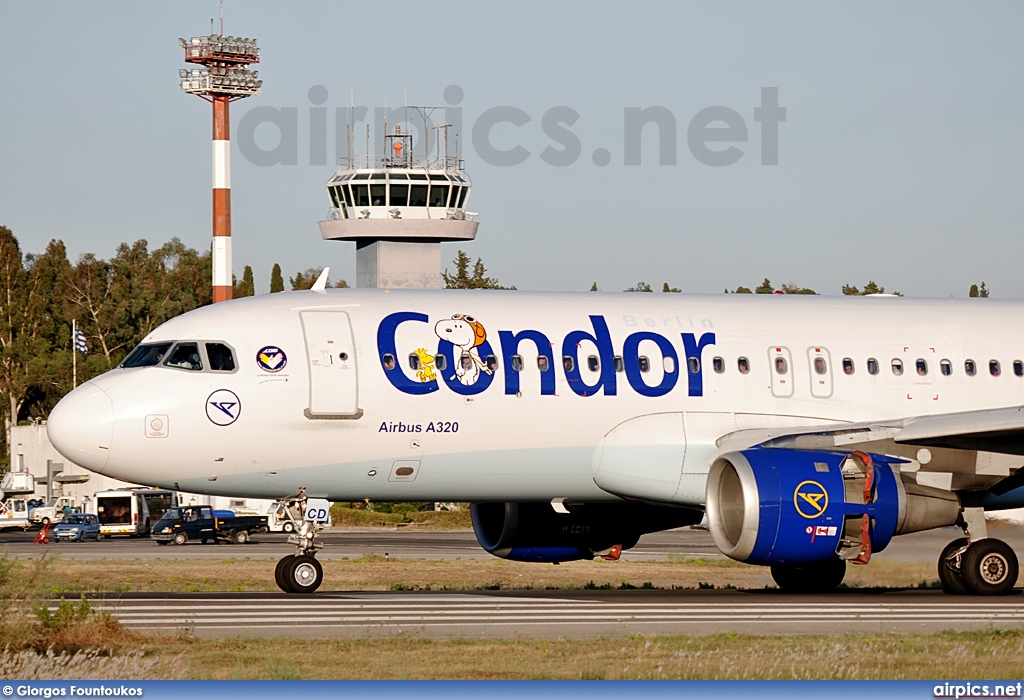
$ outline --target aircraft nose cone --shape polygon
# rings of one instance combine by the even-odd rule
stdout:
[[[93,471],[101,472],[106,465],[112,438],[113,416],[112,403],[108,395],[92,383],[86,383],[65,396],[51,412],[47,422],[47,434],[50,441],[60,454],[71,461]]]

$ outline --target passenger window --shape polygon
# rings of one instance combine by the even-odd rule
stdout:
[[[615,372],[624,372],[624,364],[622,356],[613,356],[613,365]]]
[[[720,374],[724,373],[725,369],[725,363],[723,358],[719,357],[714,357],[712,361],[713,367],[714,372]]]
[[[524,361],[521,355],[516,354],[511,357],[511,366],[514,371],[518,372],[523,370],[524,366]]]
[[[928,372],[928,368],[927,361],[922,358],[918,358],[915,363],[916,371],[919,376],[926,376]]]
[[[786,359],[782,357],[776,357],[775,360],[775,370],[777,374],[782,375],[787,374],[788,370]]]
[[[674,358],[670,357],[663,357],[663,364],[664,372],[668,374],[672,374],[676,371]]]
[[[900,377],[903,373],[903,364],[901,360],[894,358],[891,362],[891,366],[893,374]]]
[[[852,375],[855,370],[854,362],[851,358],[847,357],[842,360],[843,370],[846,375]]]
[[[879,372],[879,366],[877,360],[874,358],[869,358],[867,361],[867,370],[870,375],[877,375]]]
[[[970,359],[966,359],[964,365],[965,369],[965,373],[969,376],[975,376],[977,371],[976,363]]]
[[[484,360],[485,368],[493,372],[497,370],[498,366],[498,361],[497,357],[493,354],[488,354]]]
[[[694,374],[698,374],[700,371],[700,363],[698,358],[694,357],[688,357],[687,360],[687,365],[689,373]]]
[[[589,370],[593,372],[598,372],[600,368],[600,364],[598,358],[593,355],[587,357],[587,365]]]
[[[1001,370],[1000,363],[996,360],[989,360],[989,368],[991,376],[997,377],[1001,375]]]
[[[415,353],[411,353],[408,357],[409,367],[414,371],[420,369],[420,361],[419,356]]]
[[[164,363],[167,366],[185,369],[192,371],[197,371],[202,370],[202,364],[197,343],[179,343],[172,351]]]
[[[469,371],[473,369],[474,365],[474,360],[472,356],[468,353],[463,353],[460,357],[460,363],[463,370]]]
[[[638,360],[638,364],[640,371],[644,373],[649,372],[650,368],[650,364],[649,359],[645,356],[639,356]]]
[[[435,358],[434,364],[437,370],[442,371],[447,370],[447,357],[439,353]]]
[[[163,343],[159,343],[140,345],[135,348],[121,364],[120,366],[124,368],[133,368],[158,365],[172,345],[171,341]]]
[[[548,357],[544,355],[540,355],[542,356],[538,356],[537,363],[538,368],[540,372],[545,372],[549,371],[550,367],[550,363]]]
[[[749,373],[749,362],[748,358],[744,357],[739,357],[737,360],[737,368],[740,373],[745,375]]]
[[[815,373],[819,375],[824,375],[827,371],[827,366],[824,358],[820,357],[815,357],[813,364]]]
[[[952,373],[952,366],[949,360],[944,359],[940,361],[940,371],[943,376],[950,376]]]
[[[206,349],[211,369],[217,371],[234,371],[235,365],[232,350],[222,343],[206,343]]]
[[[570,356],[563,356],[562,360],[563,364],[563,367],[566,372],[573,372],[575,365],[574,359]]]
[[[394,355],[390,353],[385,353],[381,356],[383,368],[387,371],[395,369],[396,365],[396,361]]]
[[[1014,375],[1020,377],[1024,376],[1024,362],[1018,360],[1014,360],[1013,365]]]

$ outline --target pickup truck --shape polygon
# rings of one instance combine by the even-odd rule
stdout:
[[[205,544],[207,541],[243,544],[249,541],[251,533],[268,532],[267,516],[239,516],[231,511],[214,510],[209,506],[185,506],[168,509],[153,528],[151,537],[161,546],[172,542],[177,545],[184,545],[190,540],[197,540]]]
[[[45,524],[48,522],[57,523],[61,522],[65,514],[75,510],[75,506],[74,499],[69,497],[54,497],[44,506],[32,508],[29,513],[29,517],[32,523]]]

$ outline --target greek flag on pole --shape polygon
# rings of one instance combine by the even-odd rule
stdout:
[[[76,329],[75,331],[74,344],[75,350],[80,353],[87,354],[87,343],[85,335],[81,331]]]

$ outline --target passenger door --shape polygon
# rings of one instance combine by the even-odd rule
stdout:
[[[832,366],[829,352],[825,347],[812,347],[807,349],[809,367],[811,395],[816,398],[830,398],[833,392]]]
[[[309,373],[309,400],[306,416],[310,418],[335,418],[358,417],[361,413],[358,407],[358,384],[356,366],[356,355],[350,317],[345,311],[314,310],[300,312],[307,353]]]
[[[770,362],[769,372],[772,380],[771,389],[773,396],[780,398],[788,398],[793,396],[794,391],[792,378],[793,374],[792,361],[790,352],[787,347],[775,346],[768,349],[768,354]]]

